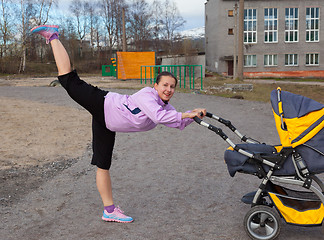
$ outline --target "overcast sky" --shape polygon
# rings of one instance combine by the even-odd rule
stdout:
[[[179,11],[181,15],[186,21],[184,28],[184,30],[192,29],[193,28],[200,27],[204,26],[204,9],[206,0],[174,0],[174,1],[177,5]],[[155,0],[146,0],[147,2],[151,3]]]

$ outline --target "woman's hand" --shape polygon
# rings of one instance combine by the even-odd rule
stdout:
[[[198,108],[191,111],[192,112],[182,113],[182,119],[187,118],[193,118],[197,116],[198,118],[202,119],[206,114],[206,109]]]

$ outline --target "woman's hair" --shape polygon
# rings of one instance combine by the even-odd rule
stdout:
[[[156,84],[159,84],[160,81],[162,76],[167,76],[172,77],[175,81],[175,86],[177,86],[178,81],[176,77],[171,73],[166,71],[162,71],[164,72],[159,73],[156,79]]]

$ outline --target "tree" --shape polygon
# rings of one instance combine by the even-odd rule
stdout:
[[[78,39],[79,37],[80,42],[79,46],[80,50],[80,56],[82,59],[83,55],[83,50],[82,52],[83,45],[83,41],[86,35],[88,28],[87,9],[88,3],[84,2],[80,0],[73,0],[70,6],[70,9],[72,13],[75,18],[77,26],[76,28]]]
[[[52,7],[55,2],[55,0],[34,0],[35,2],[33,5],[33,6],[35,10],[35,16],[33,17],[33,21],[34,21],[36,26],[46,24],[49,18],[49,14]]]
[[[152,17],[151,18],[151,25],[153,45],[153,49],[157,52],[159,52],[161,46],[162,30],[162,25],[161,8],[162,10],[161,2],[158,0],[154,0],[151,6]]]
[[[12,3],[11,1],[7,0],[6,1],[2,0],[1,0],[0,4],[0,32],[2,40],[1,42],[2,42],[0,49],[0,58],[3,58],[1,57],[6,56],[7,50],[7,44],[10,39],[10,29],[13,23],[12,20],[12,10],[10,7]]]
[[[117,47],[117,48],[122,45],[121,41],[122,37],[122,8],[127,9],[127,5],[125,1],[123,0],[102,0],[101,5],[103,21],[105,28],[106,32],[108,35],[108,47],[110,51],[110,55],[112,55],[112,51],[113,47]]]
[[[29,23],[28,19],[29,11],[30,11],[32,6],[24,1],[26,0],[21,0],[20,3],[21,24],[20,32],[21,36],[21,57],[20,64],[19,68],[18,73],[21,73],[25,71],[26,61],[26,52],[27,46],[26,46],[28,23]],[[29,9],[28,7],[29,5]]]
[[[109,46],[110,50],[111,50],[114,44],[114,36],[116,31],[115,22],[116,21],[114,15],[114,0],[102,0],[102,12],[103,20],[105,27],[107,35],[108,33],[108,38]]]
[[[164,8],[161,13],[162,17],[163,32],[164,38],[167,42],[169,46],[168,50],[172,51],[173,49],[173,42],[176,38],[177,36],[176,31],[178,30],[184,25],[185,21],[180,15],[177,7],[175,2],[169,0],[165,0],[163,4]]]
[[[149,48],[145,46],[145,42],[146,42],[151,39],[151,27],[150,29],[151,17],[152,15],[150,11],[148,3],[143,0],[133,0],[130,6],[129,11],[129,26],[128,28],[130,37],[131,37],[137,51],[142,51],[146,49],[148,49]]]
[[[96,41],[96,35],[98,35],[99,31],[99,24],[98,7],[98,2],[92,2],[90,1],[85,3],[85,11],[87,14],[90,32],[90,41],[92,56],[94,56],[94,48]],[[98,44],[98,39],[97,42]]]

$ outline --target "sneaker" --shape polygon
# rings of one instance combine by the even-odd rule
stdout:
[[[112,213],[109,213],[105,210],[104,210],[102,218],[102,220],[107,221],[117,222],[124,223],[129,223],[133,221],[133,218],[130,217],[123,214],[123,211],[118,207],[116,207]]]
[[[49,42],[49,40],[53,35],[57,35],[58,38],[58,30],[59,26],[55,25],[42,25],[35,27],[29,31],[33,32],[31,33],[35,33],[40,35],[46,38],[46,44],[50,43]]]

